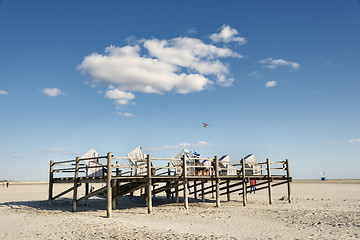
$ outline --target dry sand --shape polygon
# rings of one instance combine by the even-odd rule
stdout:
[[[282,197],[287,195],[287,187],[283,185],[273,188],[273,205],[268,205],[267,190],[249,195],[247,207],[242,206],[242,197],[235,193],[231,195],[232,201],[226,202],[226,196],[222,197],[221,208],[215,207],[215,201],[209,194],[206,203],[190,198],[189,210],[185,210],[182,203],[175,203],[168,200],[163,196],[156,196],[153,200],[153,214],[148,216],[144,198],[126,196],[120,199],[117,210],[113,210],[113,218],[106,218],[106,199],[97,198],[91,199],[87,208],[83,203],[79,203],[77,213],[71,212],[71,193],[59,200],[55,200],[51,208],[47,201],[48,187],[47,183],[12,183],[8,188],[0,186],[0,239],[355,239],[360,238],[360,180],[332,180],[325,182],[304,180],[292,182],[293,203],[289,203]],[[55,194],[70,186],[65,184],[55,184]]]

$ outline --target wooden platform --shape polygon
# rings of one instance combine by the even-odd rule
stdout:
[[[90,159],[79,159],[79,156],[74,160],[56,162],[50,161],[49,196],[50,205],[56,199],[72,191],[73,191],[73,211],[76,211],[77,203],[81,201],[87,201],[91,197],[101,194],[106,195],[107,207],[107,217],[111,217],[112,209],[115,208],[117,199],[127,194],[131,194],[139,189],[144,190],[148,209],[148,213],[152,213],[152,198],[157,194],[165,192],[168,198],[174,195],[175,201],[179,203],[179,193],[182,192],[184,197],[184,204],[185,208],[189,207],[188,201],[189,195],[197,199],[198,197],[205,201],[205,197],[209,194],[216,198],[216,206],[220,208],[220,196],[227,195],[227,201],[230,201],[230,194],[236,192],[243,196],[243,206],[246,206],[247,194],[253,191],[252,188],[256,188],[256,191],[267,190],[269,197],[269,204],[272,204],[272,197],[271,188],[287,183],[288,191],[288,199],[291,203],[291,197],[290,184],[291,180],[288,160],[276,162],[272,162],[268,159],[264,162],[256,163],[266,167],[261,169],[261,174],[250,175],[242,159],[237,165],[241,167],[237,171],[237,175],[220,175],[221,171],[217,157],[207,160],[215,163],[209,168],[212,175],[192,175],[188,174],[189,167],[184,157],[182,158],[183,166],[181,175],[176,175],[175,167],[171,167],[170,159],[162,158],[157,158],[151,159],[150,155],[147,155],[146,173],[144,173],[140,176],[132,176],[132,172],[125,168],[134,169],[134,166],[128,167],[124,164],[112,164],[113,159],[124,160],[128,158],[122,157],[116,158],[109,152],[107,156],[99,157],[92,159],[98,161],[101,159],[107,161],[101,167],[97,166],[98,169],[102,168],[102,176],[86,176],[87,168],[81,161]],[[74,186],[53,197],[53,189],[55,183],[73,183]],[[89,183],[106,183],[106,186],[90,192]],[[167,167],[153,167],[152,163],[157,160],[167,161]],[[85,196],[78,197],[78,188],[84,184],[85,186]],[[280,170],[282,174],[271,175],[271,170]],[[250,180],[256,180],[256,185],[249,186]],[[63,176],[70,173],[74,176]],[[274,167],[274,165],[280,165],[280,167]]]

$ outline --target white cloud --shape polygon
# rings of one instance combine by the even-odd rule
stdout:
[[[123,112],[118,112],[118,115],[126,117],[135,117],[135,115],[131,113]]]
[[[122,105],[128,104],[129,101],[135,98],[135,95],[129,92],[124,91],[114,88],[116,89],[112,89],[108,90],[104,96],[105,97],[110,99],[114,99],[117,106]]]
[[[267,81],[265,85],[265,87],[269,88],[272,87],[276,86],[277,85],[277,81]]]
[[[264,146],[267,148],[272,148],[274,146],[270,144],[269,144]]]
[[[45,95],[53,97],[56,97],[60,95],[61,95],[65,94],[60,90],[56,88],[44,88],[42,91]]]
[[[0,90],[0,95],[9,95],[7,94],[9,93],[4,90]]]
[[[238,35],[238,31],[235,29],[234,29],[227,25],[223,25],[221,28],[221,30],[219,33],[215,33],[210,36],[210,39],[214,42],[223,42],[227,43],[232,42],[236,42],[240,44],[244,44],[248,41],[245,38],[237,36],[235,35]]]
[[[261,78],[261,75],[257,72],[259,71],[253,71],[249,73],[248,76],[253,77],[259,79]]]
[[[12,151],[5,151],[4,154],[10,155],[15,153]]]
[[[187,33],[190,34],[196,34],[199,32],[195,29],[197,28],[191,28],[187,30]]]
[[[356,139],[352,139],[348,140],[348,143],[353,143],[360,142],[360,138]]]
[[[61,153],[59,152],[64,152],[64,150],[55,148],[49,148],[51,149],[47,149],[46,152],[56,152]]]
[[[276,59],[269,58],[258,61],[263,64],[264,64],[263,68],[264,67],[272,69],[275,69],[281,66],[289,66],[291,68],[296,70],[300,68],[300,64],[299,64],[295,62],[288,61],[281,59]]]
[[[83,154],[83,152],[75,151],[69,151],[56,148],[49,148],[51,149],[47,149],[44,151],[42,152],[55,153],[60,153],[62,155],[74,155],[78,156]],[[35,150],[32,152],[40,153],[43,151]]]
[[[77,68],[88,75],[95,84],[113,85],[119,91],[127,92],[129,96],[134,96],[133,92],[154,93],[161,94],[172,91],[176,93],[185,94],[202,91],[216,84],[223,86],[231,86],[234,79],[229,77],[230,73],[229,66],[219,59],[229,57],[242,58],[242,56],[228,48],[222,48],[206,43],[199,39],[186,37],[180,37],[167,40],[149,39],[142,39],[135,44],[122,47],[110,46],[105,49],[104,54],[94,53],[85,57],[83,61]],[[121,97],[117,104],[126,104],[132,99]],[[110,98],[107,92],[104,96]],[[216,81],[210,80],[213,77]]]
[[[147,148],[144,150],[153,151],[161,151],[171,149],[177,149],[192,148],[196,148],[208,146],[212,146],[214,144],[207,142],[203,141],[199,141],[195,143],[181,143],[177,145],[168,145],[160,147],[155,147]]]

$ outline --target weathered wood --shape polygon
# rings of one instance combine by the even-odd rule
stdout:
[[[105,192],[107,191],[107,186],[105,186],[101,188],[88,194],[89,195],[86,195],[78,199],[77,198],[77,202],[80,202],[89,198]]]
[[[152,212],[152,197],[151,184],[152,186],[151,177],[151,159],[150,155],[147,155],[147,186],[146,191],[148,211],[148,214],[151,214]]]
[[[196,200],[197,198],[197,185],[195,180],[194,182],[194,186],[193,184],[194,191],[193,189],[194,197]]]
[[[291,203],[291,193],[290,182],[292,181],[288,180],[287,186],[288,192],[288,202]],[[286,168],[287,178],[290,179],[290,175],[289,162],[287,158],[286,161]]]
[[[79,157],[76,157],[76,163],[75,170],[74,183],[73,198],[72,207],[72,211],[74,212],[76,211],[77,203],[77,197],[78,183],[79,167]]]
[[[107,218],[110,218],[112,215],[112,183],[111,179],[112,175],[112,154],[110,151],[107,155],[107,192]]]
[[[85,195],[88,195],[89,193],[89,183],[85,183]],[[86,199],[85,205],[88,206],[88,199]]]
[[[237,189],[230,190],[229,193],[238,192],[236,191],[240,191],[242,192],[238,194],[241,195],[243,190],[242,186],[241,188]],[[224,195],[228,193],[226,192],[224,192],[219,195]]]
[[[119,188],[120,188],[120,181],[116,180],[115,181],[115,187],[114,185],[115,189],[114,191],[115,193],[115,197],[117,193]],[[120,176],[121,174],[121,172],[119,168],[116,168],[116,177]],[[114,196],[112,197],[115,199],[115,203],[112,204],[116,206],[117,206],[118,202],[118,198],[114,198]],[[119,163],[119,161],[116,161],[117,166]]]
[[[213,160],[212,175],[192,175],[188,176],[188,167],[185,156],[182,158],[183,164],[183,171],[181,175],[172,175],[170,163],[164,169],[168,170],[162,174],[152,175],[152,170],[159,167],[151,167],[151,160],[147,163],[148,167],[147,175],[137,176],[122,175],[120,169],[122,168],[118,162],[113,166],[111,162],[113,158],[109,152],[107,165],[102,169],[108,168],[103,176],[95,177],[79,177],[82,167],[80,167],[80,159],[75,160],[75,169],[73,167],[74,177],[55,177],[55,162],[50,162],[49,183],[49,201],[52,201],[61,196],[69,192],[74,191],[73,200],[73,211],[76,211],[77,203],[83,200],[88,201],[89,198],[101,192],[106,192],[108,217],[110,217],[112,208],[117,206],[116,202],[119,197],[134,191],[145,188],[148,208],[148,213],[152,213],[152,197],[157,194],[165,191],[167,196],[171,196],[176,193],[177,203],[179,199],[179,192],[184,190],[184,205],[187,210],[189,206],[189,195],[194,194],[195,199],[201,195],[202,201],[205,201],[205,195],[211,193],[216,196],[216,206],[220,207],[220,196],[227,195],[227,201],[230,201],[230,193],[242,191],[238,194],[243,194],[243,204],[246,205],[248,193],[251,191],[247,181],[250,179],[260,180],[255,186],[260,186],[256,191],[269,189],[269,203],[272,204],[272,187],[287,184],[289,202],[291,202],[291,191],[290,184],[291,180],[288,160],[277,163],[273,163],[268,160],[262,164],[267,164],[267,174],[259,175],[246,176],[245,161],[242,160],[239,165],[242,165],[242,170],[239,175],[231,175],[221,176],[219,170],[219,163],[216,156]],[[53,188],[55,183],[74,183],[73,187],[53,197]],[[108,183],[104,188],[89,194],[89,183],[104,183]],[[85,183],[85,196],[78,199],[78,187],[80,187],[81,183]],[[271,169],[282,169],[286,170],[286,174],[271,174]],[[276,164],[282,164],[282,168],[270,168]],[[112,176],[112,168],[116,168],[113,173],[117,176]],[[212,182],[205,187],[205,182]],[[155,188],[160,183],[165,183],[159,187]],[[236,187],[242,185],[241,189]],[[120,182],[123,183],[120,189]],[[111,201],[110,208],[108,202]],[[189,189],[193,190],[191,194]],[[280,181],[274,183],[272,181]],[[153,190],[151,186],[155,186]],[[171,190],[175,188],[175,192]],[[63,171],[68,171],[69,169]]]
[[[175,183],[170,183],[162,187],[160,187],[154,190],[152,194],[153,194],[153,196],[156,194],[169,190],[172,188],[176,187],[178,185],[183,184],[181,183],[173,182]],[[171,192],[170,193],[171,195]]]
[[[58,194],[51,199],[54,200],[70,192],[74,190],[74,186]],[[77,187],[80,187],[81,185],[81,183],[78,183]]]
[[[188,189],[194,188],[194,185],[188,185]],[[196,183],[197,186],[200,186],[201,185],[201,181],[200,183]],[[197,189],[196,191],[197,193],[201,191],[201,189]],[[179,191],[183,191],[183,188],[180,188]],[[194,194],[196,192],[194,191],[190,194]],[[189,182],[189,178],[187,178],[188,180],[188,184]]]
[[[244,159],[241,160],[242,168],[242,183],[243,199],[243,206],[246,206],[246,202],[247,196],[246,197],[247,188],[245,178],[245,164]]]
[[[48,198],[50,206],[52,206],[53,194],[53,170],[54,162],[52,159],[50,162],[49,180],[49,196]],[[3,184],[5,183],[5,179],[3,179]]]
[[[184,200],[184,205],[185,209],[188,209],[188,196],[187,179],[187,166],[186,159],[185,155],[182,156],[183,168],[183,186],[184,192],[183,190]]]
[[[172,182],[168,181],[166,183],[166,190],[163,191],[166,191],[167,200],[168,199],[172,198],[171,197],[171,188],[168,187],[172,184],[170,183]],[[171,174],[171,168],[170,170],[171,165],[169,161],[168,163],[167,167],[168,165],[167,175],[170,176]]]
[[[272,198],[271,183],[270,179],[271,179],[270,161],[269,159],[266,159],[267,168],[268,184],[268,192],[269,200],[269,204],[272,204]]]
[[[215,173],[216,189],[216,207],[220,207],[220,189],[219,182],[220,184],[219,173],[219,169],[218,156],[216,156],[214,157],[215,165]]]
[[[208,191],[204,193],[206,195],[211,193],[215,191],[213,190],[212,187],[212,185],[206,187],[204,187],[204,191],[210,189],[212,189],[212,190]],[[226,183],[227,182],[220,182],[219,186],[220,185],[222,185]],[[208,181],[206,180],[202,180],[206,182]],[[220,187],[220,192],[222,190]],[[199,189],[198,191],[200,191]]]
[[[214,181],[212,178],[211,183],[211,187],[212,199],[215,198],[214,191],[215,193],[214,188]]]
[[[116,195],[116,198],[118,198],[127,194],[131,192],[146,188],[147,184],[147,182],[136,182],[132,183],[128,183],[121,186],[121,188]]]
[[[274,184],[270,185],[273,187],[277,186],[288,183],[288,180],[280,182],[278,182]]]
[[[179,203],[179,183],[178,185],[179,181],[176,181],[177,184],[175,188],[175,202],[178,203]]]
[[[205,202],[204,185],[204,181],[201,181],[201,190],[202,202]]]
[[[230,201],[230,193],[229,191],[230,187],[229,189],[230,182],[229,178],[226,182],[227,184],[227,201]]]

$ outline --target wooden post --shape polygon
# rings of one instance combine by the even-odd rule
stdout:
[[[166,192],[167,199],[170,199],[171,197],[171,189],[168,189]],[[171,165],[169,161],[167,166],[168,168],[168,177],[170,177],[171,173],[170,166],[171,168]],[[169,180],[167,182],[166,180],[166,185],[167,187],[171,185],[169,184],[171,184]]]
[[[53,174],[54,162],[52,159],[50,162],[50,166],[49,183],[49,202],[50,206],[52,206],[53,190]],[[3,186],[5,182],[5,177],[3,180]]]
[[[89,193],[89,183],[85,183],[85,195],[88,195]],[[85,205],[88,206],[88,197],[85,201]]]
[[[80,158],[78,157],[76,157],[75,173],[74,178],[74,187],[73,194],[72,211],[75,212],[76,210],[77,204],[76,200],[77,200],[78,181],[79,171],[79,166]]]
[[[112,215],[112,179],[112,154],[113,153],[109,152],[107,154],[107,218],[110,218]]]
[[[290,175],[289,162],[287,158],[286,161],[286,167],[287,177],[288,183],[287,181],[288,195],[288,202],[291,203],[291,196],[290,181]]]
[[[182,156],[183,166],[183,183],[184,193],[183,191],[184,199],[184,203],[185,209],[188,209],[188,195],[187,178],[187,168],[186,159],[185,155]]]
[[[147,202],[148,210],[148,214],[151,214],[152,212],[152,192],[151,187],[152,183],[151,178],[151,157],[148,153],[147,158],[147,181],[148,181],[146,189]]]
[[[204,181],[201,181],[201,185],[202,191],[201,189],[202,193],[202,202],[205,202],[205,198],[204,189]]]
[[[229,189],[230,181],[228,178],[227,183],[227,201],[230,201],[230,193]]]
[[[272,204],[272,199],[271,184],[271,175],[270,164],[270,160],[268,159],[266,159],[267,168],[268,184],[268,190],[269,200],[269,204]]]
[[[120,182],[117,178],[115,185],[115,206],[117,206],[118,202],[117,193],[120,186]],[[121,172],[119,168],[117,166],[116,171],[116,175],[117,177],[121,175]],[[116,165],[120,164],[119,163],[119,161],[116,161]]]
[[[247,189],[245,175],[246,173],[245,168],[245,164],[244,159],[241,160],[242,168],[242,186],[243,190],[242,188],[243,194],[243,206],[246,206],[246,202],[247,196],[246,197]]]
[[[179,191],[178,184],[175,188],[175,202],[178,203],[179,203],[179,193],[178,189]],[[176,181],[177,185],[179,182],[180,181]]]
[[[197,199],[197,190],[196,181],[194,181],[194,198]]]
[[[215,172],[214,169],[212,169],[211,174],[212,178],[211,179],[211,188],[212,198],[214,198],[214,179],[213,181],[214,173]]]
[[[218,156],[215,156],[214,161],[215,159],[215,173],[216,189],[216,207],[220,207],[220,188],[219,184],[220,182],[219,175],[219,171]]]

